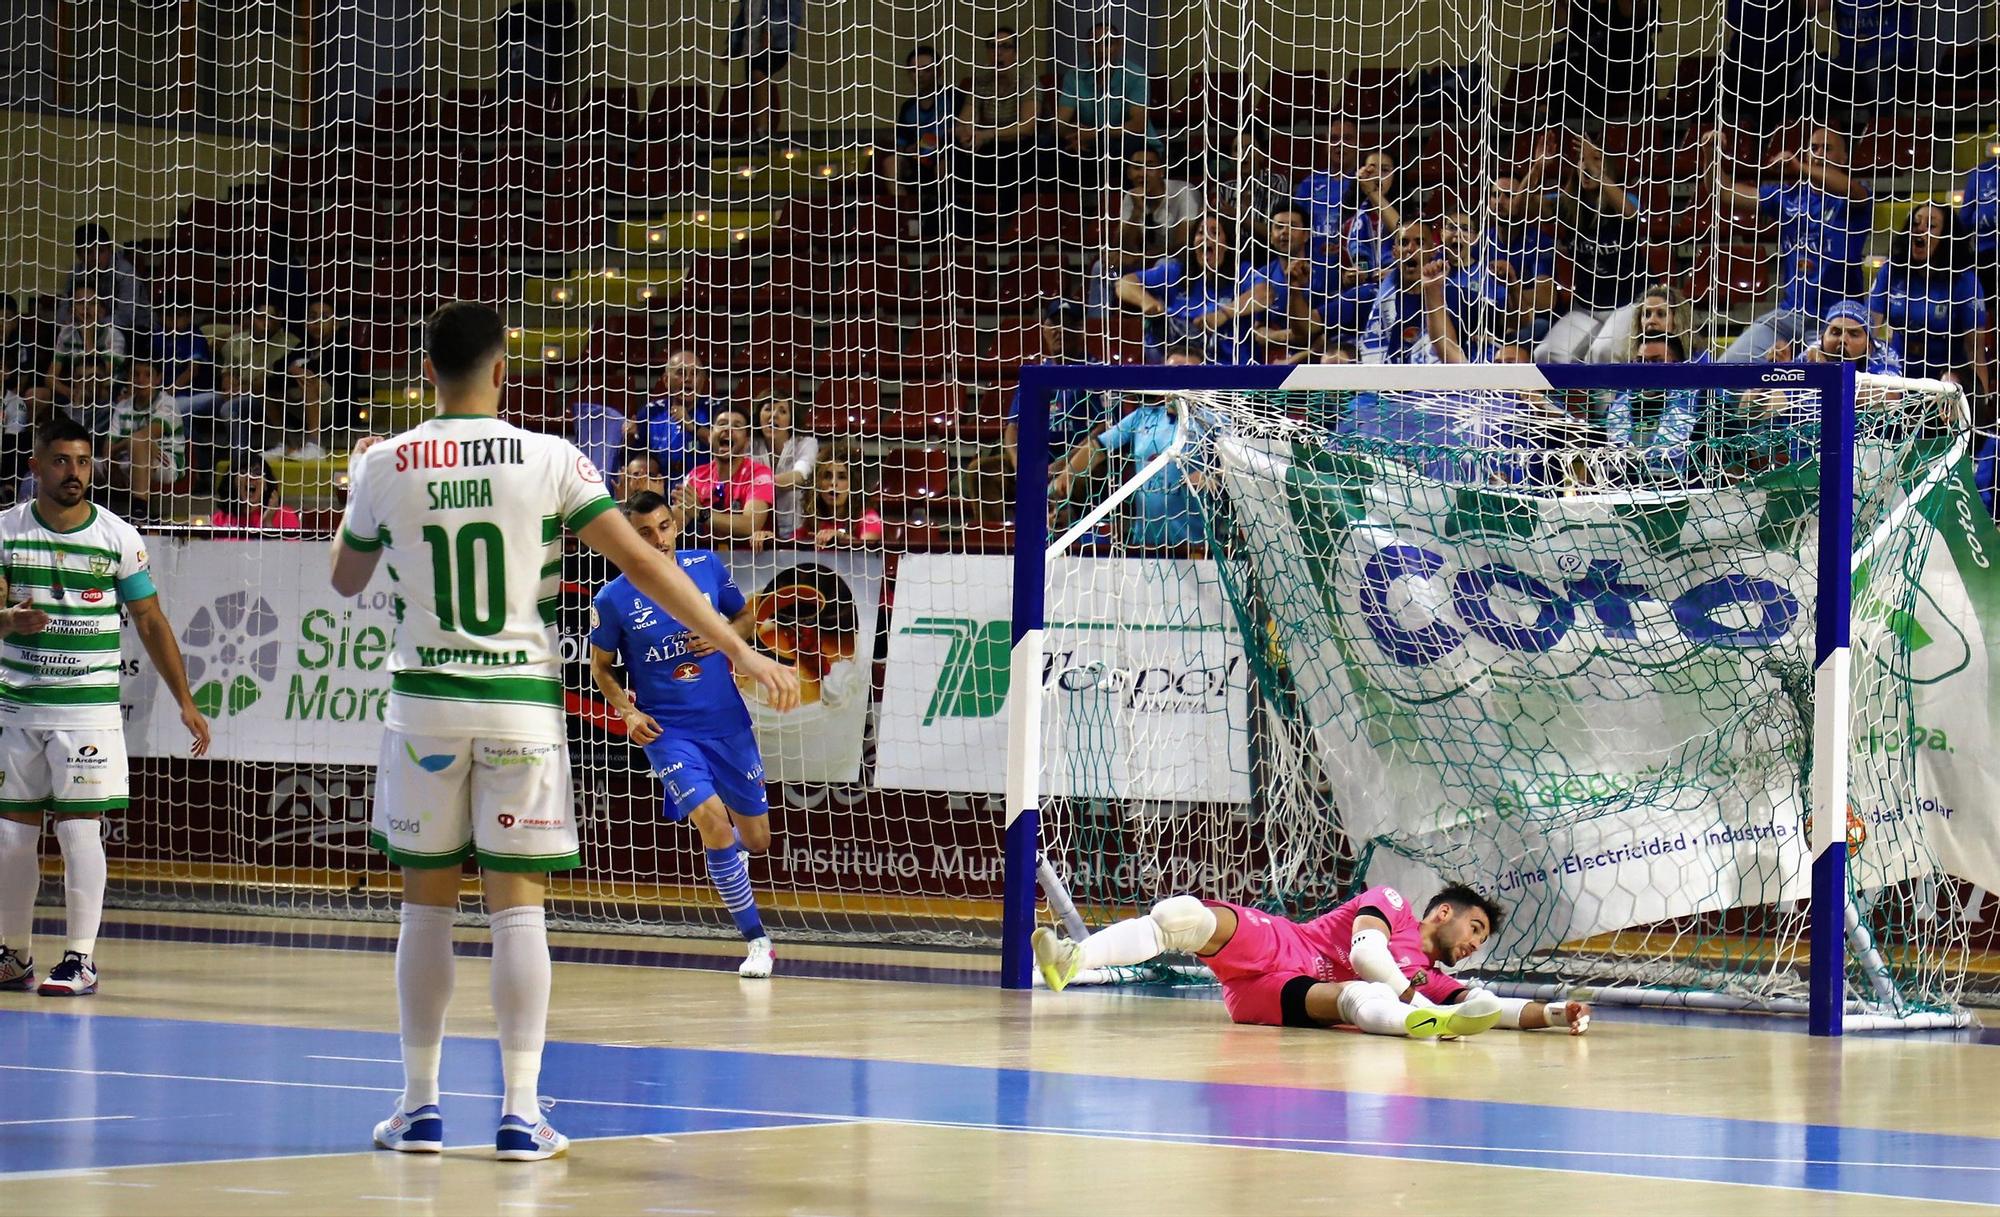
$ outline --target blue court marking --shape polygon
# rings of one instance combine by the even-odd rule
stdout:
[[[1063,1074],[904,1062],[551,1042],[541,1088],[560,1102],[554,1117],[566,1134],[586,1138],[871,1121],[1519,1167],[2000,1205],[2000,1139],[1399,1095]],[[401,1084],[395,1035],[0,1009],[0,1086],[7,1091],[9,1119],[70,1121],[13,1126],[0,1141],[0,1173],[348,1152],[366,1148],[369,1127],[388,1113]],[[446,1050],[443,1083],[449,1144],[486,1144],[499,1086],[497,1052],[489,1041],[454,1039]]]

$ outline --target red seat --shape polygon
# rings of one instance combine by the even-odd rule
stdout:
[[[941,441],[953,438],[957,431],[966,396],[965,386],[952,381],[905,384],[895,410],[884,414],[882,424],[884,434],[892,438]]]
[[[1277,68],[1271,74],[1267,92],[1260,107],[1264,120],[1273,127],[1290,127],[1294,125],[1316,125],[1320,117],[1333,111],[1337,89],[1330,74],[1319,71],[1299,71]]]
[[[605,216],[602,200],[592,195],[566,197],[556,196],[543,197],[541,215],[516,217],[511,226],[518,251],[529,256],[575,254],[602,247],[605,239]]]
[[[527,430],[554,435],[566,434],[569,429],[569,414],[566,391],[550,386],[542,375],[523,377],[519,383],[509,386],[506,396],[506,415],[509,421]]]
[[[371,108],[369,122],[378,132],[398,138],[407,138],[421,133],[429,123],[429,104],[421,89],[396,88],[382,91],[376,95]]]
[[[949,497],[953,464],[952,454],[946,448],[927,446],[902,446],[889,449],[883,456],[880,487],[881,500],[886,505],[907,505],[939,502]]]
[[[1339,112],[1344,117],[1360,123],[1368,123],[1397,118],[1405,105],[1406,76],[1397,69],[1355,69],[1344,82]]]
[[[881,430],[880,383],[873,379],[835,380],[822,381],[815,391],[810,419],[810,432],[823,439],[879,437]]]
[[[501,134],[506,114],[499,92],[490,88],[459,89],[446,96],[440,107],[438,126],[441,138],[448,141],[457,138],[481,140],[489,139]]]
[[[622,140],[644,133],[645,111],[637,90],[628,85],[593,86],[587,93],[583,109],[581,134],[584,139],[599,138]]]
[[[1059,260],[1034,258],[999,267],[976,264],[956,266],[951,273],[949,299],[940,303],[956,311],[983,314],[1038,313],[1049,301],[1064,298],[1069,268]]]
[[[1698,266],[1697,286],[1704,278],[1715,308],[1726,310],[1739,305],[1755,305],[1771,294],[1774,277],[1775,255],[1771,248],[1759,245],[1725,245],[1715,249],[1705,265]]]
[[[1849,161],[1854,172],[1866,174],[1899,174],[1928,172],[1933,166],[1935,143],[1930,117],[1919,115],[1894,115],[1876,119],[1854,140]]]

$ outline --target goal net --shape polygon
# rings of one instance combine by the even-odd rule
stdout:
[[[773,653],[809,656],[821,700],[797,720],[759,719],[773,782],[775,847],[751,874],[776,934],[989,946],[998,940],[1014,485],[1105,421],[1101,394],[1065,396],[1046,449],[1021,451],[1014,391],[1034,363],[1410,361],[1434,346],[1411,307],[1423,258],[1448,260],[1455,339],[1472,359],[1804,358],[1837,299],[1875,358],[1985,386],[1975,298],[1991,298],[2000,220],[2000,61],[1983,6],[1704,0],[1450,3],[808,3],[804,0],[244,0],[26,0],[0,7],[0,290],[19,310],[0,311],[0,505],[23,493],[28,428],[54,410],[84,419],[103,438],[103,502],[145,521],[163,595],[218,735],[210,759],[194,763],[142,655],[129,655],[136,806],[110,825],[114,899],[177,908],[389,916],[395,880],[365,843],[390,615],[383,594],[332,598],[321,569],[355,439],[408,429],[436,407],[420,372],[421,319],[451,298],[493,304],[510,324],[507,417],[579,443],[620,492],[684,482],[725,405],[748,412],[777,478],[768,547],[708,536],[759,603]],[[1077,610],[1155,601],[1160,635],[1197,649],[1128,695],[1188,708],[1180,771],[1129,800],[1097,760],[1077,760],[1105,875],[1168,856],[1200,813],[1245,834],[1286,752],[1258,736],[1249,760],[1200,771],[1208,714],[1264,716],[1270,641],[1244,648],[1211,611],[1232,603],[1213,554],[1204,566],[1089,566],[1133,585]],[[585,860],[555,891],[564,926],[730,933],[691,830],[661,822],[659,784],[594,691],[582,656],[588,599],[610,572],[572,552],[555,581]],[[1127,561],[1124,538],[1101,535],[1071,545],[1075,562]],[[1301,857],[1287,884],[1339,891],[1342,872]],[[1219,884],[1239,854],[1188,845]],[[1968,915],[1982,944],[2000,923],[1991,897]],[[1167,844],[1125,853],[1132,822]],[[1200,318],[1248,293],[1228,325]]]
[[[1391,389],[1397,369],[1315,369],[1343,390],[1128,394],[1137,426],[1177,436],[1179,451],[1102,500],[1050,548],[1041,831],[1057,912],[1073,901],[1072,931],[1185,891],[1309,918],[1363,887],[1390,882],[1420,901],[1447,882],[1466,882],[1503,902],[1507,916],[1473,968],[1491,982],[1601,990],[1603,999],[1799,1009],[1806,992],[1815,712],[1816,563],[1821,538],[1819,392],[1745,379],[1731,390],[1632,374],[1609,390],[1492,388],[1509,369],[1462,369],[1449,389]],[[1987,721],[1986,655],[1976,611],[1991,523],[1964,524],[1966,433],[1962,395],[1947,385],[1863,377],[1856,392],[1850,672],[1846,790],[1848,995],[1856,1014],[1932,1025],[1953,1020],[1967,980],[1966,856],[1949,811],[1989,787],[1969,741],[1962,767],[1949,741]],[[1176,557],[1090,558],[1071,547],[1102,529],[1136,540],[1171,511],[1188,514]]]

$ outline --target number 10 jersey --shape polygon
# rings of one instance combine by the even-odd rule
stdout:
[[[385,724],[394,731],[436,737],[509,739],[553,743],[565,740],[563,695],[554,629],[565,527],[574,532],[614,506],[600,472],[574,445],[562,438],[527,432],[490,416],[444,414],[373,447],[354,463],[343,537],[351,549],[381,552],[393,585],[397,621]]]

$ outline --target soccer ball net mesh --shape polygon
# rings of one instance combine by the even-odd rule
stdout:
[[[1184,439],[1173,466],[1119,505],[1122,512],[1187,512],[1204,556],[1191,560],[1064,557],[1051,567],[1043,815],[1045,855],[1088,925],[1184,891],[1311,917],[1364,886],[1391,882],[1420,901],[1450,881],[1498,896],[1509,911],[1476,967],[1489,980],[1663,990],[1678,1000],[1777,1003],[1803,998],[1814,700],[1814,566],[1819,548],[1818,395],[1776,387],[1740,393],[1708,390],[1180,393],[1141,405]],[[1968,493],[1960,398],[1946,387],[1864,377],[1859,393],[1848,787],[1850,1000],[1898,1015],[1955,1006],[1966,978],[1965,885],[1953,881],[1924,723],[1946,723],[1937,682],[1971,658],[1969,597],[1940,529]],[[1693,438],[1679,444],[1574,443],[1580,419],[1632,411],[1651,423],[1685,410]]]
[[[1521,358],[1555,336],[1560,357],[1627,360],[1648,335],[1696,359],[1774,311],[1771,358],[1807,358],[1834,295],[1882,313],[1874,353],[1985,391],[1968,289],[1993,241],[2000,75],[1978,6],[1625,3],[1076,5],[685,0],[324,0],[308,5],[35,1],[0,12],[0,294],[0,499],[25,491],[26,435],[51,410],[83,418],[103,439],[105,502],[147,523],[163,594],[218,738],[214,760],[193,764],[142,655],[128,655],[136,808],[110,825],[115,897],[175,907],[388,914],[392,879],[364,844],[390,612],[385,591],[344,602],[325,591],[320,544],[337,522],[353,440],[407,429],[435,407],[419,370],[420,319],[451,298],[491,302],[510,320],[508,418],[579,442],[623,493],[684,481],[720,414],[740,411],[777,483],[766,545],[710,534],[759,605],[762,644],[811,668],[812,709],[787,723],[761,718],[778,845],[752,872],[777,933],[986,944],[996,937],[1014,474],[1062,454],[1014,451],[1009,402],[1024,362],[1427,360],[1448,357],[1412,304],[1424,263],[1446,260],[1451,341],[1465,358]],[[586,861],[554,894],[566,925],[729,932],[690,830],[661,823],[656,782],[593,692],[582,660],[587,601],[609,572],[573,554],[559,604]],[[1134,796],[1109,784],[1104,805],[1162,835],[1184,831],[1173,790]],[[1338,885],[1340,870],[1306,863],[1362,844],[1296,838],[1288,886]],[[1059,402],[1059,446],[1109,421],[1115,401],[1080,393]],[[1125,535],[1092,550],[1141,582],[1165,577]],[[1130,472],[1121,455],[1072,489],[1080,503]],[[1407,675],[1422,682],[1476,661],[1477,641]],[[1315,754],[1259,737],[1258,767]],[[1220,582],[1166,614],[1231,604]],[[1247,796],[1234,789],[1222,823],[1248,832]],[[1231,577],[1269,596],[1249,565]]]

